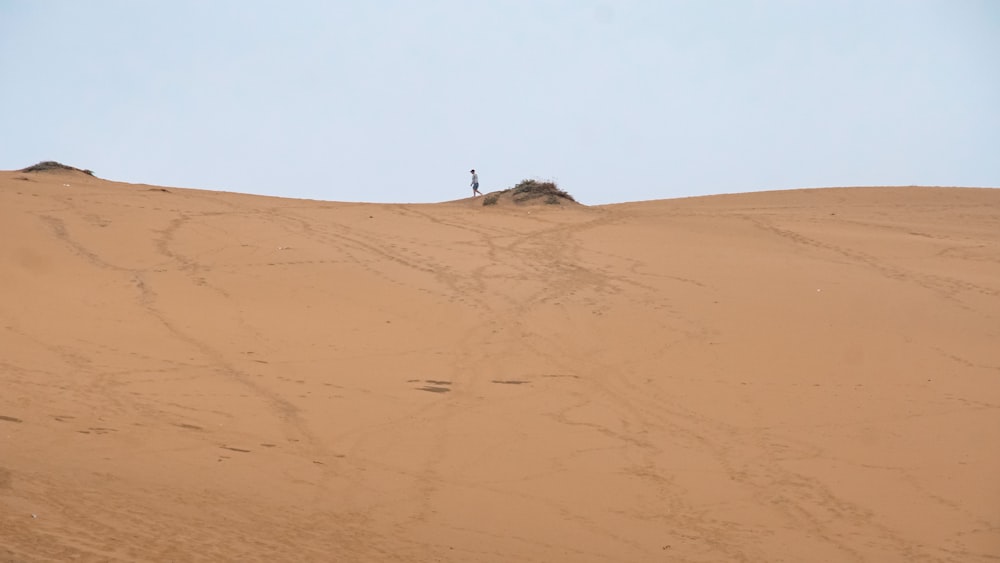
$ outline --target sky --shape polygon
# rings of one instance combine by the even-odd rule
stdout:
[[[482,192],[505,189],[526,178],[552,180],[586,205],[716,194],[811,187],[885,185],[1000,186],[1000,2],[993,0],[646,0],[301,0],[297,1],[217,0],[0,0],[0,169],[11,170],[54,159],[110,180],[331,201],[427,203],[470,197],[470,168],[479,171]]]

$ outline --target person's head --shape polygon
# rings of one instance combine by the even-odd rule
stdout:
[[[471,173],[475,174],[473,173],[475,173],[475,169],[471,169],[470,172]]]

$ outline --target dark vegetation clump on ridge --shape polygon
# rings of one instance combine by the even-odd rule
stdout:
[[[483,198],[483,206],[495,205],[503,194],[511,194],[514,203],[524,203],[544,197],[544,204],[559,204],[561,200],[576,201],[570,194],[558,188],[554,182],[525,179],[512,188],[489,194]]]
[[[21,172],[34,172],[57,171],[78,171],[93,176],[93,171],[84,169],[79,169],[71,166],[65,165],[55,161],[44,161],[21,170]]]

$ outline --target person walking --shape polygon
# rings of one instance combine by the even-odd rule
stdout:
[[[476,195],[483,195],[479,190],[479,182],[478,175],[474,169],[470,170],[472,175],[471,184],[473,191],[473,197],[476,197]]]

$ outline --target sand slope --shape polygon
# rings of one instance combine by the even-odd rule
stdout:
[[[790,561],[998,561],[1000,550],[1000,190],[908,188],[802,190],[590,207],[483,208],[474,200],[432,205],[378,205],[314,202],[114,183],[76,173],[0,172],[0,561]]]

